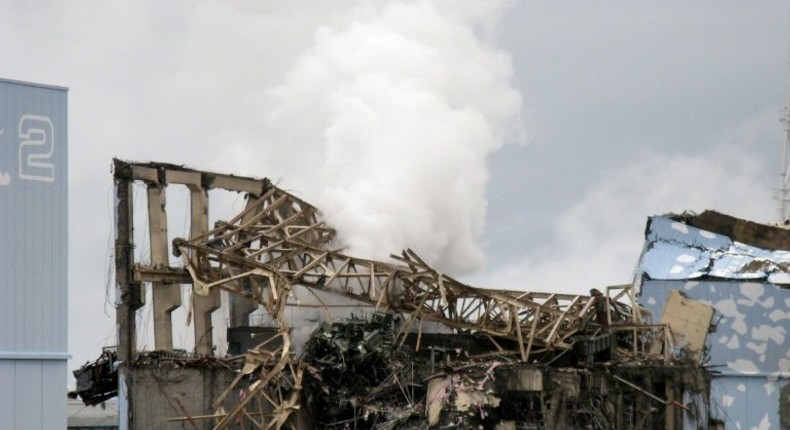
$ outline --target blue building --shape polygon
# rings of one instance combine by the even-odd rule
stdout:
[[[0,428],[32,430],[61,429],[66,428],[67,344],[67,242],[68,238],[67,189],[68,180],[67,127],[67,89],[0,79]]]
[[[650,217],[647,224],[645,244],[639,262],[640,303],[652,312],[656,323],[661,317],[664,304],[671,290],[679,290],[688,298],[712,305],[717,310],[713,321],[714,331],[708,335],[703,359],[714,373],[710,396],[710,411],[715,420],[704,427],[746,430],[790,429],[790,301],[790,229],[780,226],[768,226],[709,211],[698,215],[688,214]],[[685,428],[697,429],[687,419]]]

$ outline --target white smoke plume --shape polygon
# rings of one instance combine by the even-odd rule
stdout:
[[[268,151],[266,164],[277,166],[289,188],[305,192],[324,212],[328,222],[339,230],[341,239],[350,255],[380,259],[409,246],[440,269],[460,273],[481,267],[486,258],[476,243],[483,231],[486,208],[487,155],[520,136],[521,97],[513,85],[513,70],[509,56],[498,49],[486,34],[505,6],[496,2],[462,3],[389,1],[384,4],[364,3],[331,24],[322,26],[314,33],[314,43],[296,62],[283,84],[267,92],[265,132]]]

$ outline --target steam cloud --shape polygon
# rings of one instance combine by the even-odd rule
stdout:
[[[297,61],[282,85],[267,93],[265,140],[278,146],[267,159],[285,173],[287,185],[302,191],[324,211],[327,221],[338,229],[343,243],[351,255],[381,259],[408,246],[441,269],[458,273],[480,268],[486,259],[476,243],[483,231],[486,207],[487,155],[509,141],[520,138],[521,97],[513,86],[513,71],[509,57],[484,36],[505,5],[498,3],[391,2],[381,5],[366,3],[314,32],[314,43]]]

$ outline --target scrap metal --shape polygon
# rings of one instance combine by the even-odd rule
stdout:
[[[118,376],[114,367],[116,360],[116,352],[111,348],[105,348],[97,359],[92,362],[87,363],[78,369],[72,372],[76,380],[76,389],[68,394],[70,398],[75,398],[80,397],[86,406],[92,406],[100,404],[106,400],[116,396],[118,388]]]

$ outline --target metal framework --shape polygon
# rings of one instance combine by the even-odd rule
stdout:
[[[282,341],[280,346],[262,345],[248,353],[244,376],[257,372],[258,378],[243,401],[232,411],[217,410],[211,417],[218,420],[215,429],[222,429],[235,420],[247,419],[257,428],[295,427],[289,415],[297,409],[303,369],[290,350],[289,330],[282,317],[292,285],[328,292],[371,304],[378,310],[396,311],[406,316],[396,340],[402,344],[416,329],[418,349],[422,332],[422,321],[436,321],[462,333],[475,333],[489,337],[494,344],[518,345],[515,350],[500,347],[500,354],[510,354],[525,362],[538,355],[571,349],[574,335],[589,332],[590,326],[604,326],[631,334],[632,354],[662,357],[667,349],[662,347],[669,332],[662,326],[647,326],[646,316],[636,303],[631,287],[610,287],[606,293],[589,296],[481,289],[466,285],[431,267],[412,250],[404,250],[389,263],[350,256],[332,247],[335,230],[321,220],[318,209],[267,181],[201,172],[175,166],[155,163],[137,164],[116,160],[116,184],[119,196],[117,279],[123,297],[118,312],[121,346],[118,355],[129,357],[133,348],[134,309],[141,305],[140,282],[153,282],[156,322],[157,348],[173,348],[167,334],[160,339],[160,331],[172,331],[167,314],[180,304],[172,294],[163,298],[156,295],[179,283],[193,284],[196,315],[204,320],[218,305],[218,290],[229,291],[231,298],[243,298],[249,312],[261,304],[275,321]],[[192,198],[192,225],[189,238],[173,240],[172,251],[183,260],[183,268],[167,266],[166,220],[163,189],[169,182],[189,186]],[[148,265],[134,264],[131,255],[131,185],[135,180],[147,183],[151,232],[152,260]],[[247,207],[228,222],[219,222],[207,232],[207,190],[216,187],[247,193]],[[242,374],[215,403],[215,408],[241,380]],[[161,312],[156,312],[157,300],[165,302]],[[197,303],[209,302],[198,310]]]
[[[296,284],[337,294],[375,305],[378,309],[409,313],[408,323],[419,319],[436,321],[463,332],[473,332],[518,341],[520,358],[525,361],[533,354],[549,350],[570,348],[569,339],[594,318],[595,297],[574,295],[481,289],[466,285],[430,267],[412,249],[393,256],[397,264],[352,257],[328,248],[335,231],[315,218],[316,209],[274,187],[256,201],[251,201],[243,212],[206,234],[188,241],[176,240],[174,244],[192,278],[195,294],[203,295],[217,287],[248,297],[262,304],[278,322],[291,285]],[[607,309],[611,321],[636,325],[644,323],[638,313],[624,314],[639,309],[635,306],[614,306]],[[610,302],[616,303],[621,298],[634,299],[626,288]]]

